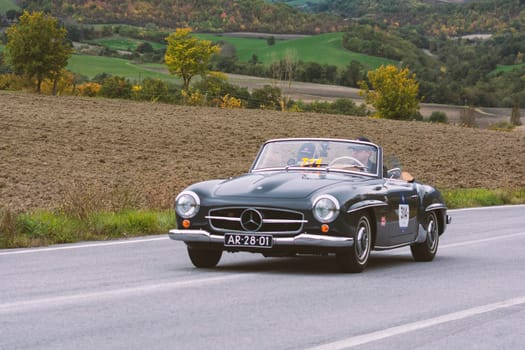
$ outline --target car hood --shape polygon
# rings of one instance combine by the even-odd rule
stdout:
[[[303,172],[290,171],[288,172],[281,172],[251,173],[227,180],[219,184],[214,188],[213,195],[220,197],[230,196],[237,197],[242,197],[247,196],[251,197],[278,198],[285,198],[294,199],[305,198],[320,190],[346,181],[359,180],[361,177],[334,173],[330,173],[313,171]]]

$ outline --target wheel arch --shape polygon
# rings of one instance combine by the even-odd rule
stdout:
[[[439,228],[438,226],[439,231],[439,235],[442,235],[445,231],[446,226],[447,222],[447,213],[446,215],[447,208],[444,204],[440,203],[433,203],[435,204],[428,205],[425,209],[425,214],[431,212],[435,212],[438,220]]]
[[[371,249],[374,249],[377,237],[377,225],[378,225],[376,212],[377,208],[386,207],[389,205],[386,202],[378,200],[364,200],[353,204],[347,211],[347,213],[352,214],[356,221],[363,212],[368,216],[370,222],[372,233],[372,240]]]

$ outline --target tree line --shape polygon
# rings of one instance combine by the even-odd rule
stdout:
[[[149,26],[154,25],[160,27],[178,28],[191,26],[195,31],[203,32],[246,31],[259,31],[290,33],[315,33],[337,31],[343,28],[344,23],[340,17],[329,14],[318,14],[308,13],[282,3],[272,3],[262,0],[239,0],[235,1],[221,0],[201,0],[193,2],[177,0],[135,0],[129,1],[111,0],[94,2],[77,0],[62,1],[44,0],[18,0],[20,7],[30,11],[43,11],[61,19],[66,22],[71,21],[83,23],[122,23],[140,26]]]
[[[209,74],[209,64],[211,57],[220,51],[219,47],[206,40],[199,40],[191,36],[190,28],[180,28],[167,37],[168,45],[164,59],[169,71],[182,80],[182,86],[176,86],[157,79],[148,79],[138,82],[132,82],[123,77],[105,74],[95,77],[91,82],[81,79],[65,69],[68,60],[72,53],[72,48],[66,38],[66,30],[58,25],[57,19],[42,12],[24,12],[19,21],[7,30],[6,61],[8,69],[0,78],[0,89],[23,89],[33,86],[37,93],[44,91],[54,94],[60,93],[87,96],[100,96],[112,98],[122,98],[227,108],[259,108],[279,110],[310,111],[341,114],[360,115],[368,115],[365,105],[357,106],[353,101],[341,99],[333,103],[314,103],[308,104],[293,101],[283,93],[279,87],[269,85],[252,91],[229,84],[225,76],[219,73]],[[195,76],[200,76],[201,80],[190,85]]]

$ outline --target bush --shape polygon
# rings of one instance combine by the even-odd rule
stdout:
[[[441,123],[448,124],[448,118],[446,113],[441,111],[433,111],[430,117],[429,116],[429,121],[433,123]]]
[[[101,85],[95,82],[88,82],[77,86],[76,91],[77,95],[82,96],[93,97],[97,96],[100,92],[101,88]]]
[[[221,104],[222,99],[227,95],[240,100],[245,103],[249,100],[250,94],[246,88],[240,87],[227,82],[227,77],[222,73],[212,72],[206,78],[195,83],[193,87],[203,92],[214,107]]]
[[[251,96],[248,101],[247,106],[249,108],[258,109],[256,108],[265,109],[269,109],[271,110],[280,109],[280,105],[282,97],[281,89],[277,87],[273,87],[269,85],[265,85],[262,89],[253,89]]]
[[[102,86],[100,90],[100,95],[104,97],[113,98],[119,98],[130,99],[132,96],[132,85],[126,78],[117,76],[112,76],[104,79]]]
[[[501,131],[506,131],[508,132],[514,130],[515,127],[516,126],[509,122],[503,121],[490,125],[489,128],[490,130]]]
[[[159,101],[166,102],[170,101],[169,87],[167,83],[159,79],[147,78],[142,83],[140,86],[140,90],[135,92],[137,99],[141,100],[154,101]]]
[[[30,80],[25,77],[17,75],[13,73],[6,74],[0,75],[0,90],[20,91],[21,90],[33,90],[33,84]]]

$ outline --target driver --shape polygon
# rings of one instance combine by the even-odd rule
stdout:
[[[376,164],[372,160],[373,149],[371,147],[364,145],[352,145],[350,149],[351,152],[351,156],[355,158],[359,161],[366,166],[365,171],[374,173]]]

